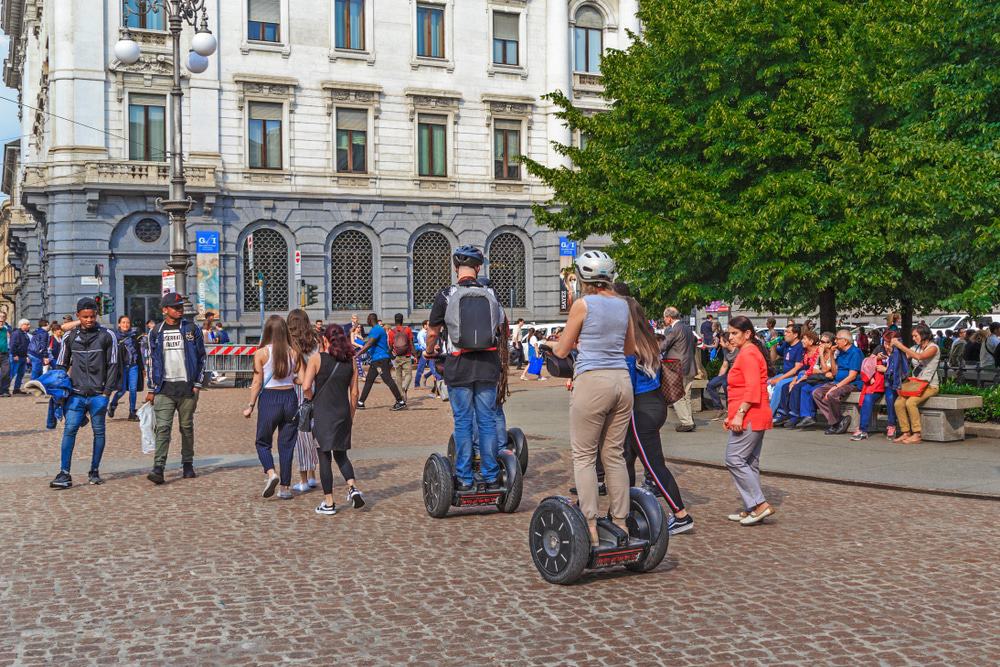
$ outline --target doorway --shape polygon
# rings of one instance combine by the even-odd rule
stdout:
[[[124,290],[125,310],[136,329],[144,330],[146,321],[151,319],[158,322],[162,319],[162,311],[160,307],[161,293],[161,276],[124,276]]]

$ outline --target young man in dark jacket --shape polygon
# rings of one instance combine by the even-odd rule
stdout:
[[[18,326],[12,333],[9,346],[11,361],[11,376],[13,384],[13,394],[22,396],[26,393],[20,389],[28,361],[28,351],[30,340],[30,321],[23,319],[18,322]]]
[[[178,414],[178,424],[181,436],[183,478],[195,478],[196,474],[193,468],[194,448],[193,420],[202,383],[206,352],[201,329],[183,318],[184,297],[172,292],[163,297],[161,304],[164,320],[153,328],[148,335],[149,364],[150,372],[146,402],[153,402],[156,419],[156,446],[153,469],[146,477],[156,485],[165,483],[164,472],[169,449],[174,413]]]
[[[104,483],[98,474],[105,443],[105,418],[110,395],[120,381],[118,366],[118,344],[113,333],[97,324],[97,303],[92,298],[82,298],[77,305],[77,315],[80,325],[65,335],[56,367],[67,372],[74,391],[67,401],[65,409],[65,426],[61,447],[61,470],[49,486],[57,490],[72,487],[70,468],[78,431],[86,416],[89,416],[94,436],[92,461],[88,479],[90,484],[98,485]]]

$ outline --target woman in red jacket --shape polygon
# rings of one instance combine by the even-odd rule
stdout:
[[[746,526],[758,524],[776,511],[767,503],[760,484],[759,459],[765,432],[773,426],[767,390],[769,373],[763,346],[757,338],[753,324],[749,318],[740,315],[729,322],[730,343],[740,350],[728,374],[728,416],[723,425],[729,432],[725,462],[744,503],[746,510],[729,515],[729,519]]]

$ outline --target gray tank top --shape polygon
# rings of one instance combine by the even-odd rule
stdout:
[[[920,380],[927,381],[931,387],[938,387],[940,382],[938,372],[938,368],[941,354],[940,347],[935,346],[938,349],[935,355],[929,359],[924,361],[915,361],[913,372]],[[920,346],[914,345],[911,349],[915,352],[920,352]]]
[[[624,350],[624,346],[629,319],[629,309],[625,300],[615,296],[587,295],[583,297],[587,307],[587,313],[578,340],[578,354],[575,364],[575,376],[594,370],[628,370]]]

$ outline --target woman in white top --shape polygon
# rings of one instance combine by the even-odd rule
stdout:
[[[939,347],[933,341],[933,334],[927,325],[919,324],[913,327],[911,336],[915,344],[912,348],[907,348],[900,338],[894,338],[891,346],[899,350],[912,362],[911,376],[928,383],[919,396],[897,396],[894,405],[900,432],[893,442],[899,444],[919,444],[922,440],[922,426],[918,407],[939,392],[938,366],[941,354]]]
[[[282,499],[293,498],[290,489],[293,457],[297,439],[297,415],[299,400],[295,389],[299,357],[292,345],[287,325],[284,318],[273,314],[267,321],[264,328],[261,343],[254,355],[254,372],[249,403],[243,413],[249,419],[258,400],[260,404],[257,423],[256,446],[259,459],[267,477],[262,495],[266,498],[273,496],[279,483],[279,477],[276,473],[272,452],[274,432],[278,430],[278,447],[280,463],[280,489],[277,496]]]
[[[301,405],[305,387],[304,380],[306,367],[311,357],[319,353],[319,337],[307,313],[301,309],[293,309],[287,316],[288,331],[293,348],[299,359],[297,397]],[[295,457],[300,477],[299,483],[291,487],[294,492],[304,493],[317,487],[316,472],[318,461],[316,442],[311,432],[298,431],[295,453]]]

